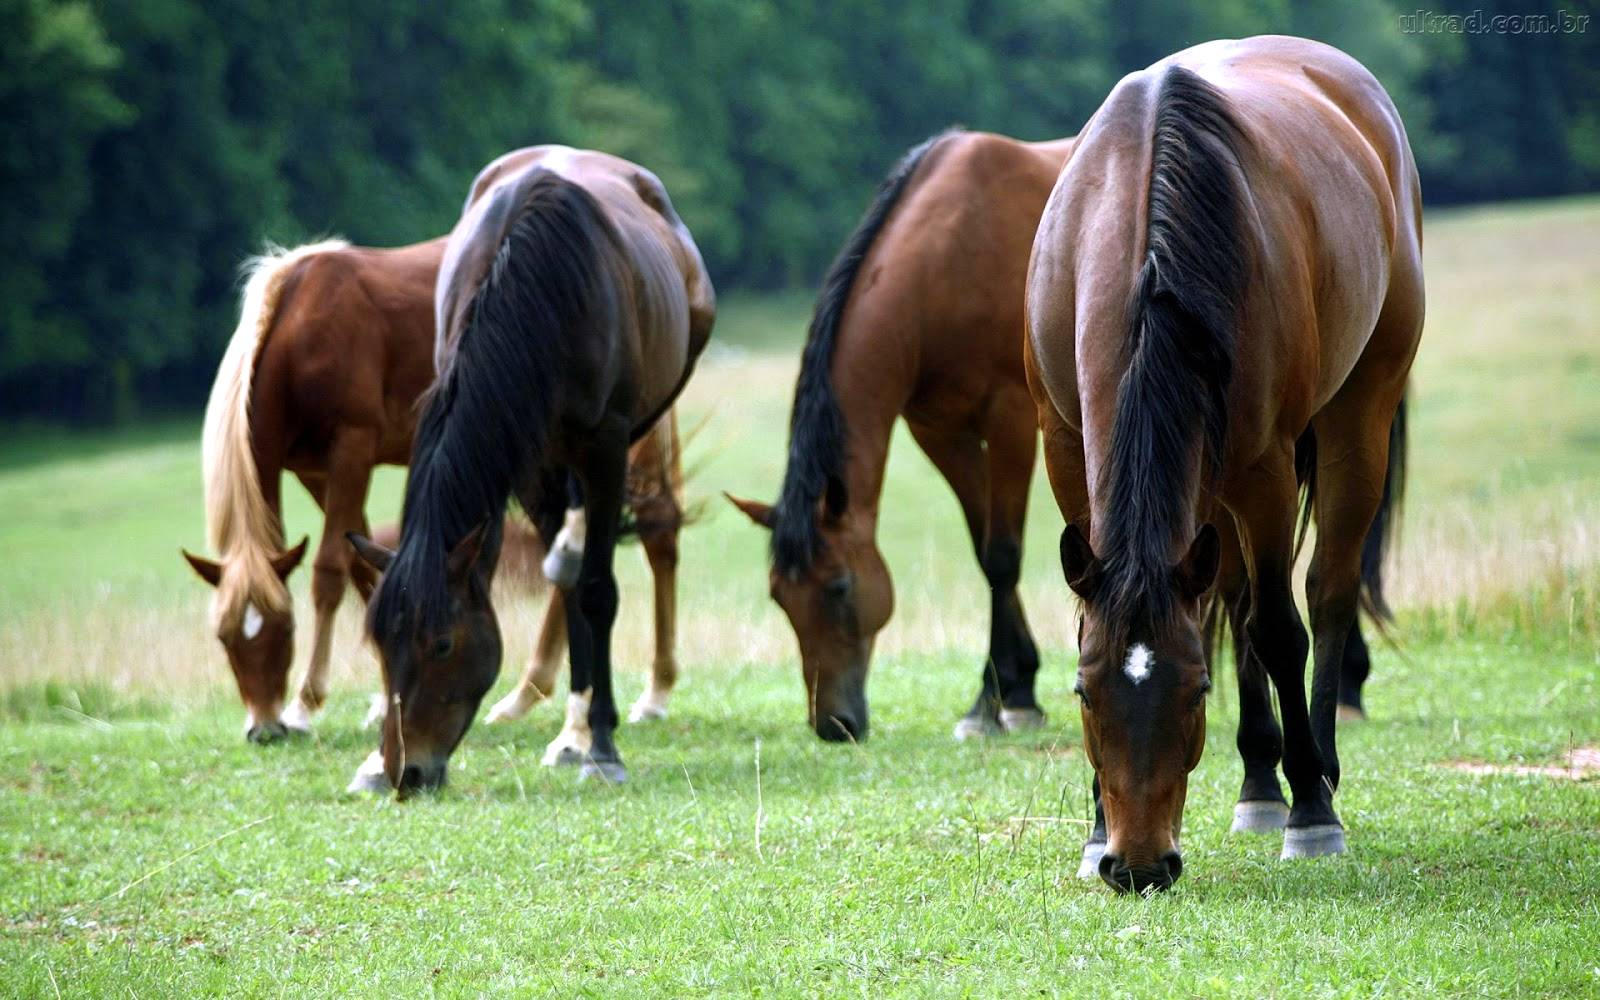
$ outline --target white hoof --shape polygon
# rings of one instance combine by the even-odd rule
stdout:
[[[1364,709],[1340,703],[1336,707],[1336,722],[1360,722],[1368,719]]]
[[[1231,833],[1269,833],[1285,829],[1290,808],[1285,802],[1262,800],[1260,801],[1241,801],[1235,804]]]
[[[381,693],[373,693],[370,698],[368,709],[362,723],[362,728],[370,730],[379,726],[383,723],[387,713],[387,706],[384,697]]]
[[[584,759],[579,775],[579,781],[586,781],[598,779],[605,784],[623,784],[627,778],[626,770],[621,761],[597,761],[592,759]]]
[[[1286,829],[1281,856],[1283,860],[1329,856],[1345,853],[1346,843],[1342,826],[1337,823]]]
[[[999,734],[1002,730],[1000,724],[993,719],[983,716],[966,715],[959,719],[953,728],[953,738],[959,742],[986,738]]]
[[[306,707],[303,701],[297,698],[281,714],[279,720],[285,728],[295,733],[306,734],[311,732],[314,713]]]
[[[562,730],[546,748],[540,762],[547,767],[568,765],[582,763],[588,755],[592,740],[592,735],[588,725],[588,714],[591,692],[587,690],[581,693],[569,695],[566,720]]]
[[[1099,877],[1099,864],[1108,847],[1105,841],[1091,841],[1086,843],[1082,851],[1077,877],[1081,879],[1091,879]]]
[[[627,721],[634,724],[650,721],[664,720],[668,715],[666,705],[667,695],[647,689],[630,708]]]
[[[518,720],[524,717],[533,707],[547,698],[536,690],[519,685],[492,706],[486,717],[486,722],[491,724]]]
[[[564,523],[542,564],[542,570],[547,579],[562,589],[569,589],[577,583],[581,570],[586,531],[586,525],[583,508],[572,508],[567,511]]]
[[[1000,726],[1007,732],[1017,732],[1042,728],[1046,722],[1046,715],[1042,710],[1035,708],[1014,709],[1002,708],[1000,712]]]
[[[386,794],[392,790],[384,771],[383,757],[380,751],[373,751],[360,765],[346,788],[346,792],[352,794]]]

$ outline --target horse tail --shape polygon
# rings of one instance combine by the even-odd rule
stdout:
[[[1379,505],[1362,547],[1360,573],[1362,609],[1380,626],[1393,621],[1393,613],[1383,589],[1383,566],[1400,518],[1406,484],[1408,452],[1407,399],[1403,396],[1390,426],[1387,468]],[[1307,535],[1316,497],[1317,445],[1313,429],[1308,428],[1296,442],[1295,466],[1302,497],[1302,507],[1294,554],[1298,558]]]
[[[905,154],[880,185],[869,207],[828,269],[819,292],[802,357],[791,416],[787,467],[777,503],[772,543],[773,564],[783,573],[796,572],[813,561],[820,543],[815,523],[816,503],[825,496],[830,510],[842,513],[847,501],[842,477],[846,434],[845,421],[831,382],[830,369],[843,312],[864,259],[927,156],[936,146],[960,131],[953,128],[930,138]]]
[[[256,364],[274,321],[282,290],[297,264],[312,256],[349,247],[343,240],[329,240],[290,249],[270,246],[265,254],[247,259],[242,269],[245,279],[239,320],[219,366],[206,409],[202,439],[202,465],[208,545],[228,562],[239,562],[237,586],[279,611],[287,605],[288,594],[270,564],[283,542],[281,522],[265,501],[253,452],[251,422],[251,399]]]
[[[1158,618],[1170,610],[1170,547],[1187,513],[1194,436],[1189,429],[1199,427],[1202,477],[1214,478],[1224,462],[1228,394],[1233,371],[1238,310],[1248,273],[1243,216],[1245,193],[1238,160],[1243,134],[1223,94],[1192,71],[1174,65],[1161,78],[1155,106],[1144,257],[1128,310],[1127,365],[1117,392],[1107,470],[1111,509],[1119,514],[1107,524],[1108,610],[1116,619],[1131,615],[1140,601]]]
[[[1397,532],[1402,510],[1407,476],[1408,443],[1407,424],[1407,400],[1403,396],[1391,424],[1386,475],[1379,506],[1362,548],[1361,560],[1362,606],[1371,617],[1380,624],[1393,621],[1393,613],[1383,589],[1383,567],[1391,541]]]

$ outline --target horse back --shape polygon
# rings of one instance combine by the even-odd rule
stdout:
[[[291,468],[321,471],[324,451],[340,431],[360,428],[376,435],[380,462],[405,463],[415,422],[415,401],[432,379],[432,299],[444,238],[397,248],[351,247],[307,256],[287,278],[255,374],[253,423],[259,437],[278,439],[283,461]]]

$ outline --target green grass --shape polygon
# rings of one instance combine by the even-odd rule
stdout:
[[[1190,785],[1183,880],[1165,897],[1124,899],[1073,877],[1088,811],[1088,775],[1071,694],[1073,610],[1052,557],[1060,523],[1039,476],[1029,529],[1023,595],[1046,657],[1039,693],[1053,720],[1041,733],[957,746],[948,729],[971,696],[986,632],[984,591],[951,496],[903,433],[891,456],[881,541],[897,585],[897,616],[881,641],[872,679],[873,739],[863,747],[824,746],[807,732],[791,633],[765,595],[764,536],[720,503],[719,489],[769,498],[778,484],[803,297],[727,302],[722,341],[683,399],[695,495],[716,500],[684,538],[680,654],[686,673],[666,724],[625,727],[619,739],[632,776],[624,788],[586,786],[537,762],[559,719],[548,705],[511,727],[475,727],[454,759],[448,790],[408,804],[345,797],[340,789],[374,740],[357,725],[376,672],[348,605],[336,644],[334,700],[314,739],[261,749],[240,740],[238,700],[206,621],[206,592],[177,557],[178,545],[202,548],[196,423],[90,435],[23,429],[0,439],[0,995],[829,995],[1600,995],[1600,786],[1596,782],[1464,773],[1442,764],[1547,762],[1600,739],[1600,539],[1600,200],[1449,214],[1429,224],[1430,324],[1416,373],[1412,500],[1393,577],[1403,607],[1398,652],[1379,646],[1368,696],[1374,720],[1340,730],[1349,855],[1315,862],[1278,862],[1279,840],[1226,833],[1240,769],[1232,744],[1233,681],[1221,679],[1211,708],[1210,746]],[[648,657],[647,577],[637,554],[622,554],[621,696],[637,692]],[[542,602],[501,593],[508,656],[495,696],[507,688],[530,649]],[[403,474],[387,469],[374,489],[373,518],[393,517]],[[291,535],[318,530],[311,503],[287,484]],[[298,608],[307,609],[304,572],[293,579]]]

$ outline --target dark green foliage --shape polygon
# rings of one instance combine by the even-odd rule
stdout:
[[[331,232],[373,245],[412,242],[447,230],[476,168],[501,151],[540,141],[562,141],[609,149],[652,166],[669,186],[723,290],[811,287],[855,221],[880,177],[906,148],[952,123],[1040,139],[1077,131],[1120,74],[1205,39],[1279,30],[1326,39],[1362,58],[1389,87],[1407,120],[1431,202],[1507,198],[1592,189],[1600,183],[1600,27],[1545,34],[1404,30],[1409,0],[1362,0],[1334,5],[1298,0],[939,0],[911,5],[855,0],[461,0],[452,4],[312,3],[307,0],[0,0],[0,373],[0,414],[108,420],[144,407],[197,405],[234,321],[237,263],[268,239],[288,244]],[[1475,0],[1461,12],[1584,15],[1593,5],[1537,0]]]

